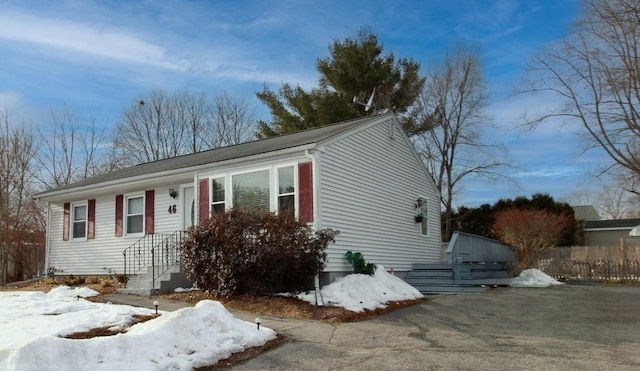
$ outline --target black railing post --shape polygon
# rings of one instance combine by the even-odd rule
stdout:
[[[151,249],[152,267],[152,289],[155,289],[155,267],[154,252],[154,248],[152,245]]]
[[[126,288],[127,282],[127,269],[126,271],[127,265],[126,250],[123,251],[124,259],[124,265],[123,278],[124,288]],[[117,278],[117,273],[116,275],[116,280]]]

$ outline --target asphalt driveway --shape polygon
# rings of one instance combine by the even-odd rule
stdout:
[[[288,337],[288,341],[282,346],[233,368],[239,370],[640,370],[640,287],[593,285],[566,285],[542,289],[524,288],[497,288],[481,294],[438,296],[427,302],[366,321],[333,325],[318,321],[266,318],[263,323]]]

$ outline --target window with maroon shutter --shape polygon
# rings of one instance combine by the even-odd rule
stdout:
[[[145,193],[145,234],[154,234],[154,190],[147,190]]]
[[[314,213],[313,204],[313,185],[312,162],[298,163],[298,179],[299,185],[298,189],[299,199],[299,220],[302,222],[312,222]]]
[[[124,197],[121,193],[121,195],[116,195],[115,206],[115,237],[123,237],[123,215],[124,201]]]
[[[95,237],[95,216],[96,200],[91,198],[88,202],[87,228],[87,239],[94,239]]]
[[[70,210],[71,204],[69,203],[64,203],[63,225],[63,237],[62,237],[64,241],[68,241],[69,239],[70,216]]]
[[[210,215],[209,195],[210,191],[209,186],[209,179],[201,179],[198,183],[198,221],[201,222],[208,219]]]

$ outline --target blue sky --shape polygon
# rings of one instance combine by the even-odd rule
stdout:
[[[554,103],[553,97],[513,95],[514,89],[522,79],[526,63],[549,42],[564,36],[581,8],[578,0],[430,1],[351,0],[347,1],[169,1],[32,1],[0,0],[0,107],[11,115],[44,126],[51,110],[68,109],[81,117],[94,117],[107,129],[116,124],[123,108],[152,89],[206,91],[213,94],[223,91],[240,94],[254,107],[260,118],[269,119],[268,111],[254,96],[266,84],[276,91],[284,81],[310,89],[317,84],[316,58],[328,56],[328,45],[333,40],[353,36],[364,25],[377,34],[386,52],[393,52],[396,57],[410,57],[421,63],[424,72],[458,41],[479,46],[485,69],[490,102],[487,112],[493,117],[496,128],[485,130],[486,141],[504,144],[517,168],[506,171],[519,185],[469,178],[458,194],[458,204],[473,206],[503,198],[542,192],[560,198],[588,185],[594,172],[610,162],[600,150],[583,152],[583,143],[576,137],[577,126],[551,123],[531,132],[518,130],[518,118],[525,111],[536,111]]]

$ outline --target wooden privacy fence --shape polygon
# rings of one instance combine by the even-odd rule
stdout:
[[[544,259],[540,259],[537,263],[537,267],[554,278],[579,280],[594,281],[640,282],[640,246],[607,247],[575,246],[552,249]]]

